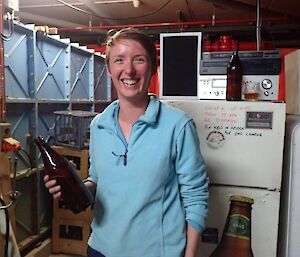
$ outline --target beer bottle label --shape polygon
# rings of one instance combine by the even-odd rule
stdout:
[[[243,215],[238,214],[234,214],[230,216],[229,219],[228,229],[226,233],[227,236],[235,237],[248,240],[250,239],[251,232],[250,219],[247,217]]]

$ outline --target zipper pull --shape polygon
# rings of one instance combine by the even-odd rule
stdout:
[[[124,155],[124,162],[123,163],[125,167],[127,164],[127,151],[128,153],[127,148]]]
[[[119,159],[123,157],[123,165],[126,166],[127,164],[127,154],[128,150],[126,149],[124,154],[117,154],[112,151],[112,154],[117,157],[118,157],[117,162],[117,163],[121,160]]]

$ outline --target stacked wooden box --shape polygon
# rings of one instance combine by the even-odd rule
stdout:
[[[90,206],[86,211],[76,214],[75,214],[68,209],[64,207],[61,201],[55,200],[53,202],[52,238],[52,253],[67,253],[79,255],[86,256],[87,244],[88,239],[90,234],[90,226],[92,218],[92,210]],[[78,171],[79,177],[83,179],[87,177],[88,174],[89,158],[88,150],[75,150],[70,148],[58,146],[53,146],[54,150],[60,154],[71,160],[76,164]]]

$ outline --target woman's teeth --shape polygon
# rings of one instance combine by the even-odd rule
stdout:
[[[126,79],[122,80],[123,84],[127,86],[132,86],[136,84],[137,82],[137,80],[124,80]]]

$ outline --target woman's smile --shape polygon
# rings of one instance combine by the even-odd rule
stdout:
[[[124,85],[125,86],[130,87],[134,87],[137,83],[139,80],[137,79],[121,79],[121,81]]]

